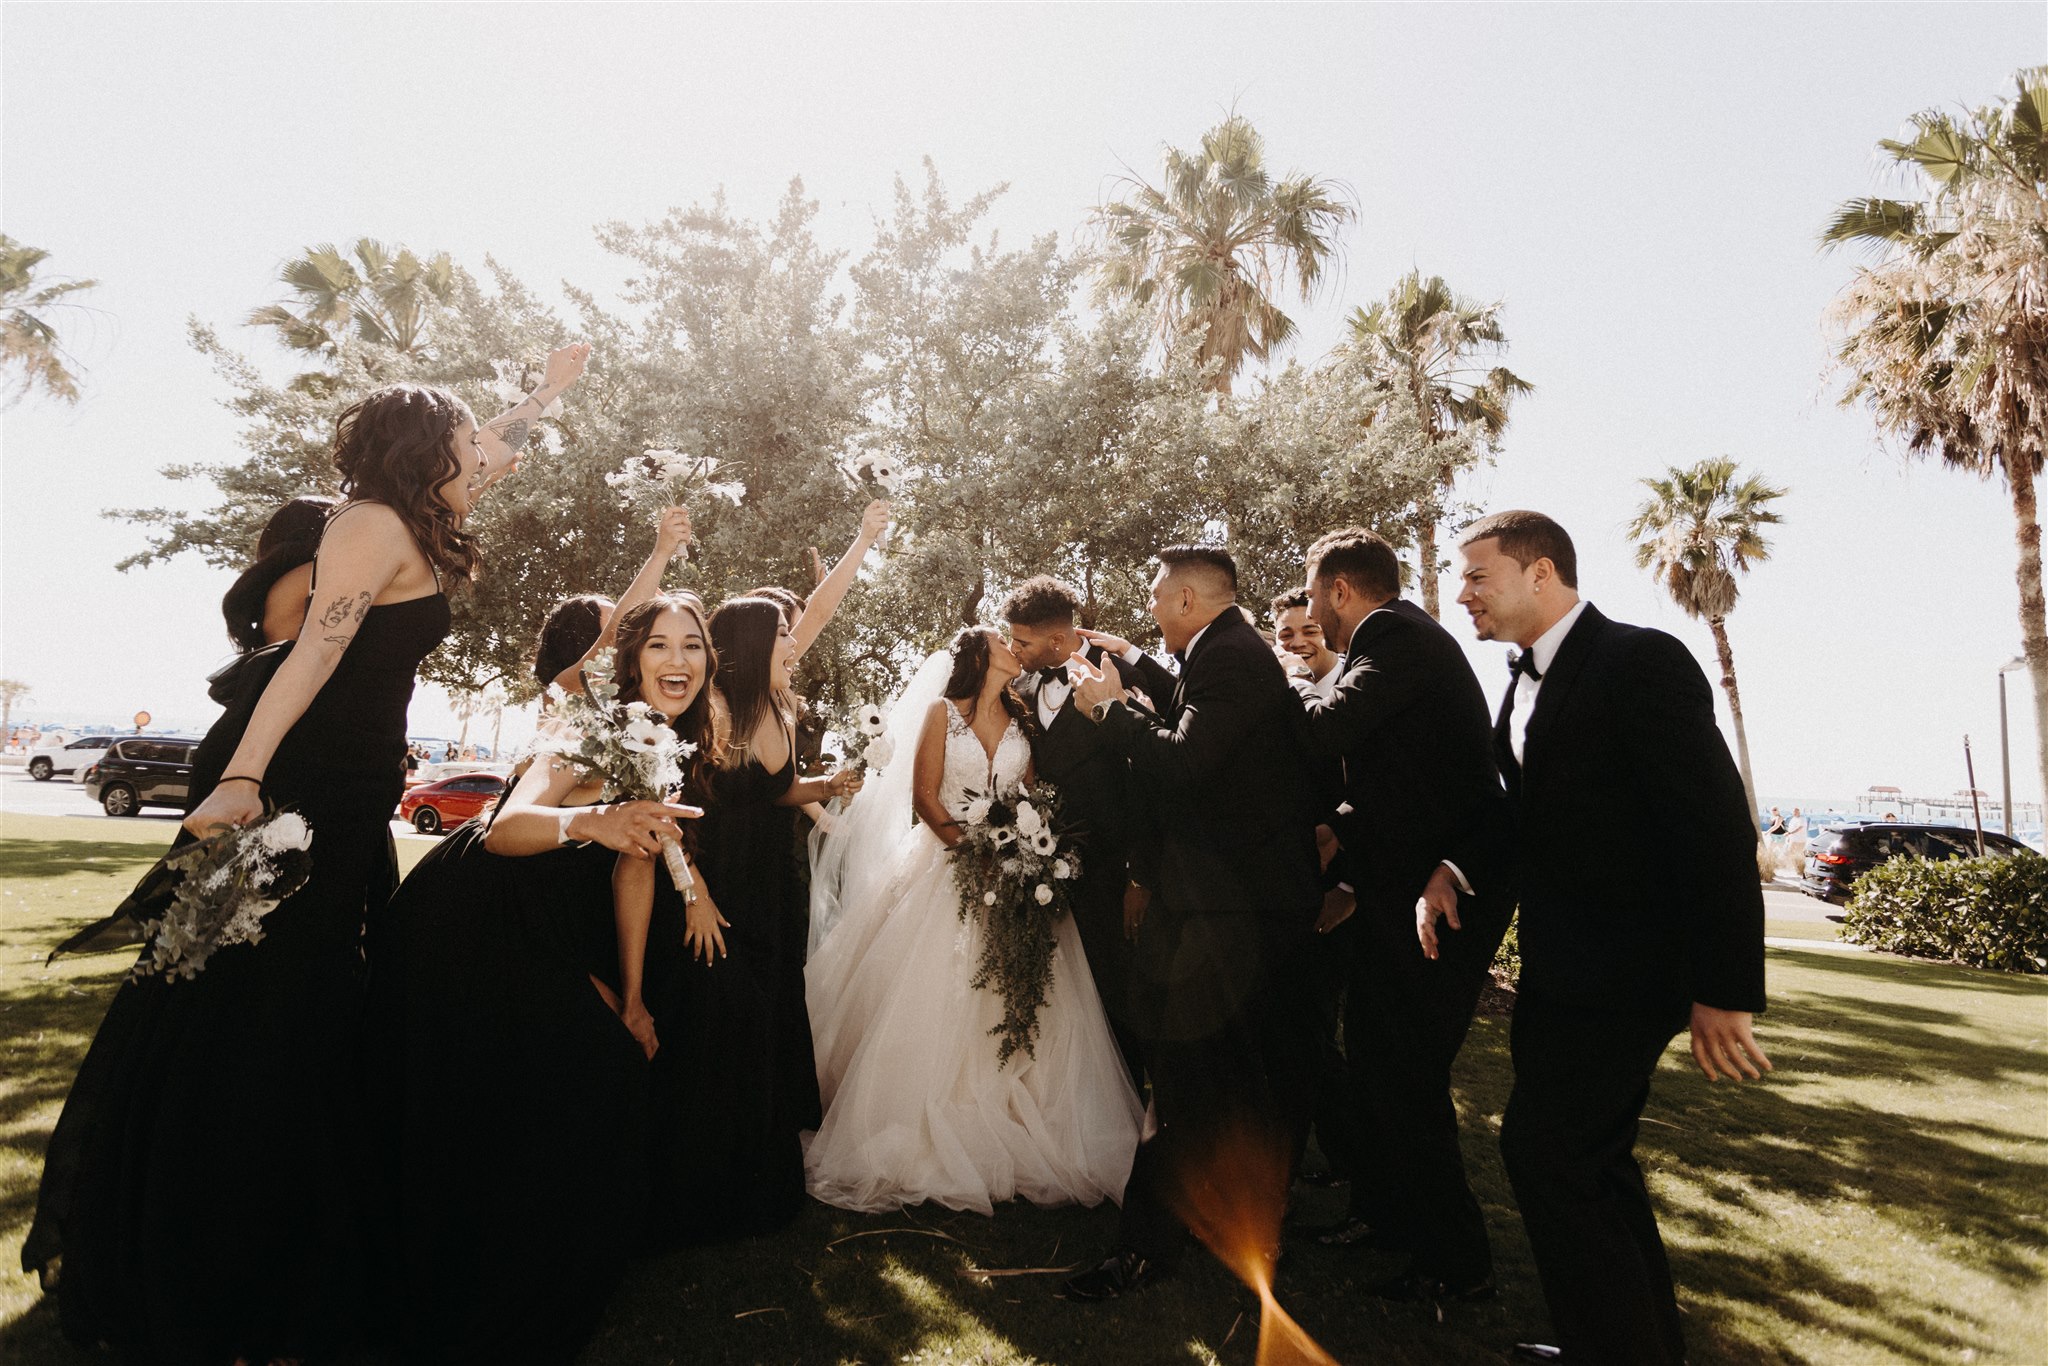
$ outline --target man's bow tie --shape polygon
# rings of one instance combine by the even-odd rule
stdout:
[[[1509,660],[1511,675],[1526,675],[1534,681],[1540,681],[1544,675],[1536,666],[1533,649],[1512,653]]]
[[[1068,682],[1067,673],[1064,665],[1041,668],[1037,672],[1043,684],[1064,684]]]

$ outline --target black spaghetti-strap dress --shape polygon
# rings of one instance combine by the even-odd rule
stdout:
[[[193,980],[150,979],[121,985],[87,1055],[53,1134],[23,1264],[55,1288],[63,1331],[79,1344],[105,1342],[135,1361],[220,1363],[235,1359],[320,1358],[358,1339],[366,1325],[364,1213],[369,1180],[360,1059],[364,978],[361,939],[366,915],[390,896],[396,880],[388,823],[402,790],[406,716],[419,663],[448,633],[450,608],[442,593],[371,608],[332,675],[279,746],[265,776],[268,798],[305,816],[313,829],[310,880],[266,917],[261,942],[222,949]],[[231,710],[219,725],[246,726],[248,715]]]
[[[569,846],[522,858],[494,854],[483,846],[490,818],[478,818],[452,833],[413,869],[380,917],[371,941],[373,1019],[372,1086],[395,1199],[389,1233],[378,1249],[404,1360],[423,1363],[568,1363],[586,1345],[640,1238],[646,1204],[643,1113],[648,1064],[643,1051],[591,981],[617,982],[611,875],[618,855],[599,845]]]
[[[809,905],[790,856],[799,809],[775,805],[796,777],[793,758],[773,774],[752,758],[733,768],[711,768],[704,817],[695,823],[698,870],[730,927],[722,931],[729,955],[708,966],[690,958],[680,941],[650,937],[647,998],[662,1045],[653,1063],[649,1121],[656,1241],[667,1244],[713,1242],[771,1232],[789,1222],[806,1202],[800,1134],[821,1122],[821,1102],[803,985]],[[658,876],[656,913],[679,925],[682,901],[665,876]]]

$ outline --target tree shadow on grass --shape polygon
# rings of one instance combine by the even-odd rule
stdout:
[[[160,848],[152,843],[76,840],[32,840],[8,839],[0,842],[0,872],[7,880],[54,878],[81,872],[115,873],[138,877],[168,851],[175,831],[167,832]],[[105,909],[110,911],[122,893],[118,891]]]

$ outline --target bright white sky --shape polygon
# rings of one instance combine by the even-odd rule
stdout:
[[[793,174],[824,204],[822,236],[858,254],[898,174],[930,154],[957,195],[1009,181],[995,221],[1012,240],[1055,229],[1068,240],[1122,164],[1150,173],[1165,142],[1189,144],[1232,103],[1264,132],[1274,162],[1348,180],[1364,205],[1337,288],[1303,311],[1302,357],[1322,354],[1348,312],[1414,264],[1506,305],[1512,366],[1540,389],[1518,406],[1503,459],[1469,490],[1484,507],[1539,506],[1576,534],[1585,590],[1609,615],[1672,629],[1713,669],[1707,631],[1661,601],[1621,537],[1645,475],[1721,453],[1792,487],[1773,561],[1752,577],[1731,627],[1763,798],[1846,796],[1878,782],[1936,794],[1963,788],[1962,735],[1975,738],[1980,786],[1997,791],[1996,667],[2018,653],[2012,517],[2001,489],[1933,469],[1905,468],[1832,400],[1819,315],[1853,264],[1814,250],[1830,207],[1876,186],[1873,147],[1916,108],[1996,97],[2015,68],[2045,59],[2041,6],[1315,7],[6,6],[1,17],[4,230],[55,253],[50,269],[103,282],[65,326],[87,369],[87,397],[75,410],[33,399],[6,412],[0,490],[0,673],[34,685],[32,715],[109,722],[146,707],[165,724],[207,724],[202,678],[226,653],[216,604],[229,576],[189,561],[118,576],[141,531],[97,516],[106,506],[204,505],[207,491],[161,480],[159,465],[235,458],[237,423],[183,333],[195,315],[282,372],[283,356],[239,318],[280,294],[274,270],[296,248],[366,235],[449,252],[479,274],[487,251],[537,288],[567,280],[612,296],[624,271],[596,248],[594,223],[647,220],[725,188],[737,213],[765,216]],[[2039,798],[2025,674],[2013,674],[2015,795]],[[439,694],[421,691],[413,729],[452,735]],[[1473,649],[1490,694],[1506,681],[1497,646]]]

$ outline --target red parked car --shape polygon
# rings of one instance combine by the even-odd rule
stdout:
[[[399,817],[411,823],[421,834],[433,835],[454,827],[492,807],[506,788],[506,780],[494,774],[477,773],[450,777],[419,785],[406,792],[399,805]]]

